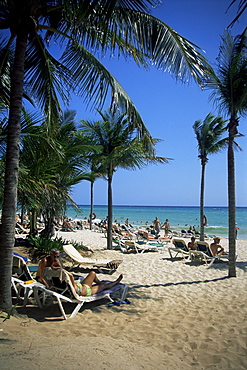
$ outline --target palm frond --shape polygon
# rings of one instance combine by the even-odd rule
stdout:
[[[227,10],[228,11],[231,6],[238,1],[239,1],[237,13],[236,17],[233,20],[228,26],[227,28],[231,28],[238,20],[242,15],[247,8],[247,0],[232,0],[232,1],[228,7]]]
[[[77,43],[71,43],[66,49],[62,57],[62,61],[72,73],[77,85],[77,93],[84,97],[85,101],[93,107],[102,107],[109,93],[112,97],[112,104],[118,106],[122,111],[126,111],[129,117],[129,123],[131,128],[137,128],[141,136],[144,136],[150,140],[150,135],[133,102],[120,84],[108,70],[99,62],[97,58],[81,45]]]

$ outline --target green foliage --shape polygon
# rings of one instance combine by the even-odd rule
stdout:
[[[60,251],[61,252],[63,252],[63,245],[70,244],[71,244],[77,249],[82,249],[87,250],[87,248],[80,243],[73,242],[64,240],[60,237],[60,238],[51,239],[42,237],[35,237],[29,236],[28,241],[29,239],[29,245],[34,248],[34,249],[40,253],[48,254],[50,253],[52,249],[56,249]]]
[[[41,237],[35,237],[29,236],[28,241],[29,239],[29,245],[40,252],[43,252],[47,254],[53,249],[58,249],[56,250],[62,251],[63,249],[63,245],[65,244],[62,239],[63,238],[57,238],[50,240],[52,239]]]

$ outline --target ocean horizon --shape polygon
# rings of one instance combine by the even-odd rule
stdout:
[[[200,207],[196,206],[153,206],[119,205],[113,205],[113,221],[120,224],[125,223],[126,218],[128,218],[130,223],[138,227],[148,224],[152,224],[155,217],[158,217],[162,224],[168,219],[172,230],[178,231],[183,229],[187,229],[191,226],[195,226],[199,231]],[[228,207],[224,206],[204,206],[204,212],[207,217],[207,226],[205,226],[205,233],[211,235],[215,235],[226,238],[228,237]],[[238,229],[238,238],[241,239],[247,240],[247,207],[236,207],[236,221]],[[90,213],[90,205],[78,205],[78,210],[69,204],[64,214],[70,218],[83,220],[88,218]],[[107,215],[107,205],[94,205],[93,210],[96,215],[97,219],[105,219]]]

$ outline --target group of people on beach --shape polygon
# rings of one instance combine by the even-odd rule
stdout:
[[[75,281],[74,277],[71,273],[67,272],[67,273],[74,288],[76,293],[81,296],[90,296],[101,292],[107,289],[110,289],[121,281],[123,277],[122,273],[115,281],[111,282],[107,282],[100,281],[95,272],[91,270],[88,275],[84,279],[79,281],[80,282]],[[53,270],[61,270],[63,269],[59,259],[60,252],[56,249],[52,249],[49,256],[45,257],[41,260],[39,264],[38,269],[36,276],[36,280],[44,285],[49,289],[49,282],[45,279],[43,277],[44,270],[47,268],[51,268]]]
[[[210,249],[213,256],[218,256],[220,257],[222,255],[227,255],[227,251],[226,253],[224,249],[220,244],[220,238],[218,237],[213,238],[214,242],[210,244]],[[193,236],[192,236],[190,241],[187,246],[189,250],[197,250],[197,245],[196,238]]]
[[[71,273],[67,272],[69,276],[71,282],[77,294],[83,296],[90,296],[94,294],[99,293],[107,289],[110,289],[121,281],[123,277],[122,273],[115,281],[106,283],[99,280],[99,279],[94,271],[90,271],[86,278],[81,281],[77,282]],[[49,282],[43,278],[43,274],[45,269],[49,267],[53,270],[61,270],[63,269],[59,259],[60,252],[56,249],[52,249],[49,256],[45,257],[40,261],[36,277],[37,281],[43,284],[49,289]],[[215,237],[213,243],[211,243],[210,248],[213,256],[219,256],[227,254],[224,249],[220,244],[220,238]],[[194,236],[192,236],[190,241],[187,246],[189,250],[197,250],[196,240]]]

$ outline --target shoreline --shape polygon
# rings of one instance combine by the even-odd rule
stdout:
[[[151,225],[157,215],[162,224],[168,218],[170,223],[171,229],[177,231],[188,228],[190,225],[195,227],[199,232],[199,206],[119,206],[113,205],[113,222],[124,224],[127,217],[130,223],[138,227],[146,226],[146,222]],[[219,207],[206,207],[205,212],[209,223],[205,229],[205,234],[216,234],[217,236],[227,238],[228,236],[228,215],[227,213],[228,207]],[[236,219],[237,225],[240,229],[238,232],[238,238],[241,239],[247,240],[247,229],[245,221],[247,217],[247,207],[237,207]],[[70,218],[74,219],[74,218],[83,220],[87,219],[90,213],[90,206],[80,205],[80,210],[74,210],[71,206],[67,208],[66,215]],[[107,214],[107,206],[99,206],[95,205],[94,210],[98,219],[105,219]]]
[[[115,259],[123,259],[123,263],[113,275],[99,274],[100,279],[105,278],[112,280],[122,272],[124,276],[123,282],[129,286],[128,298],[132,304],[108,307],[106,301],[85,305],[75,318],[64,321],[56,304],[42,310],[31,304],[24,308],[18,308],[19,316],[1,323],[2,350],[0,356],[1,369],[41,369],[44,365],[44,357],[50,366],[58,366],[63,370],[72,368],[88,370],[92,369],[127,370],[130,366],[135,370],[148,369],[186,370],[193,369],[246,369],[247,365],[246,321],[247,309],[246,305],[247,241],[237,239],[237,278],[227,278],[228,266],[225,262],[215,264],[208,270],[204,264],[184,262],[180,259],[171,260],[166,248],[160,252],[151,252],[140,254],[124,254],[116,250],[107,250],[105,234],[87,230],[81,230],[74,233],[60,231],[57,235],[68,241],[83,241],[85,245],[93,249],[93,258]],[[227,239],[221,239],[221,245],[227,249]],[[66,305],[66,311],[70,313],[70,305]]]

